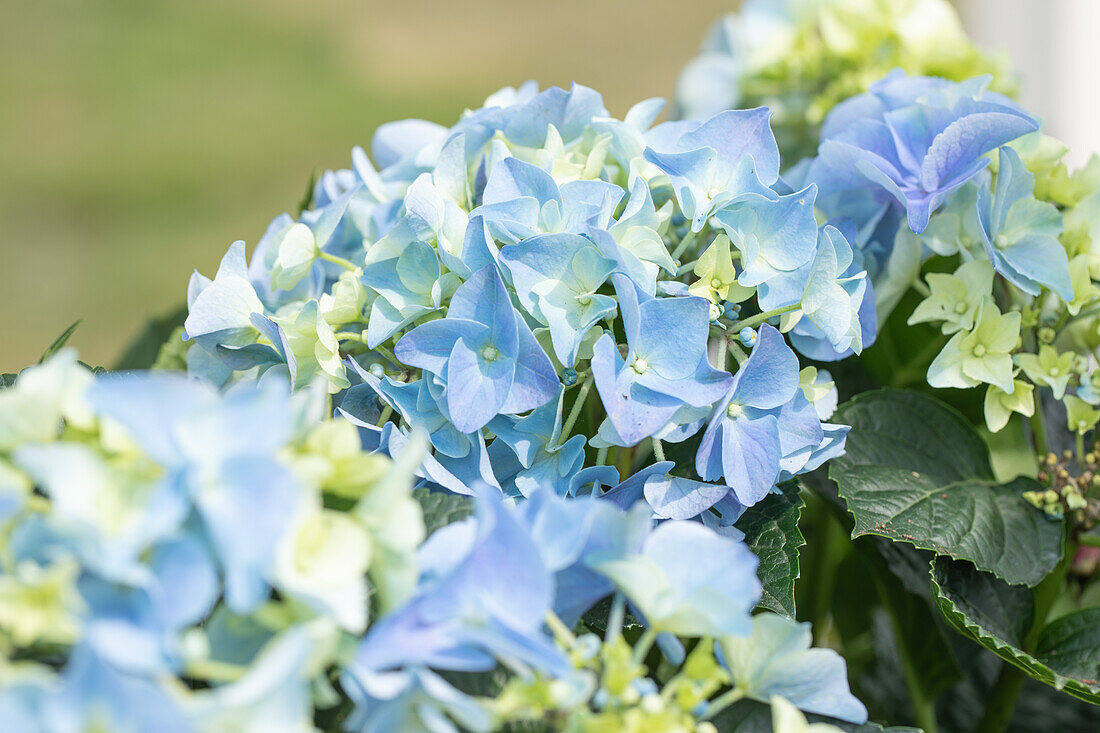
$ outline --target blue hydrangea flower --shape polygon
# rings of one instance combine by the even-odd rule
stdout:
[[[540,488],[563,495],[571,494],[577,489],[571,480],[583,468],[585,437],[577,434],[560,443],[564,390],[560,390],[557,398],[534,410],[525,417],[497,416],[488,426],[497,438],[489,448],[489,456],[498,479],[502,481],[505,492],[513,496],[529,496]]]
[[[528,326],[516,312],[495,267],[487,266],[467,280],[453,295],[447,317],[420,325],[404,336],[394,350],[402,362],[434,374],[446,384],[445,398],[448,411],[456,428],[465,434],[483,428],[495,415],[521,413],[546,403],[555,397],[559,383],[554,367],[535,339]]]
[[[823,199],[844,198],[851,190],[870,189],[881,203],[893,198],[906,212],[910,229],[918,234],[926,228],[930,217],[954,192],[988,165],[986,153],[1039,127],[1037,121],[1007,97],[986,90],[991,77],[985,76],[958,83],[931,77],[910,77],[897,69],[872,86],[870,91],[842,102],[831,111],[822,127],[819,157],[812,165],[808,177],[819,185]]]
[[[774,695],[780,696],[804,711],[829,716],[859,725],[867,721],[867,709],[849,690],[845,660],[833,650],[813,648],[810,624],[796,622],[774,613],[763,613],[753,617],[751,634],[743,636],[727,636],[719,642],[720,659],[730,673],[733,687],[753,699],[767,701]]]
[[[597,322],[617,310],[615,299],[596,292],[615,269],[616,263],[603,257],[589,239],[579,235],[565,233],[533,236],[516,245],[504,246],[500,252],[500,258],[510,272],[521,305],[544,325],[548,326],[555,353],[563,365],[573,367],[583,337]]]
[[[707,360],[707,338],[709,327],[709,304],[703,298],[687,297],[653,298],[638,290],[632,282],[619,274],[613,277],[626,334],[627,348],[625,359],[619,353],[612,335],[606,332],[595,344],[592,362],[595,383],[614,431],[623,444],[632,445],[660,430],[681,406],[709,407],[724,392],[730,381],[728,373],[715,370]]]
[[[660,524],[646,539],[639,554],[620,559],[613,559],[597,564],[596,569],[608,576],[642,614],[651,628],[682,636],[701,636],[744,635],[751,629],[751,612],[759,599],[761,587],[755,575],[758,561],[742,542],[721,536],[699,523],[672,520]]]
[[[415,595],[403,606],[378,620],[368,631],[345,673],[351,684],[363,686],[366,675],[420,665],[447,670],[492,670],[498,656],[554,673],[563,673],[568,668],[563,655],[541,632],[544,616],[553,601],[553,582],[539,549],[514,512],[484,491],[478,497],[476,517],[450,524],[434,533],[419,550],[420,581]]]
[[[732,110],[720,112],[701,124],[688,122],[666,123],[653,129],[648,136],[650,145],[644,153],[645,159],[668,175],[681,210],[691,223],[691,231],[699,232],[713,211],[742,194],[751,192],[762,193],[779,178],[779,151],[769,124],[770,112],[766,107],[750,110]]]
[[[1035,180],[1015,151],[1006,146],[1000,148],[996,187],[992,195],[987,187],[980,189],[978,200],[981,240],[997,272],[1025,292],[1038,297],[1041,287],[1050,288],[1067,302],[1074,300],[1067,253],[1058,238],[1062,231],[1062,217],[1054,205],[1034,199],[1033,195]]]
[[[89,391],[87,400],[99,413],[116,420],[149,455],[177,474],[198,510],[218,558],[226,573],[226,601],[233,610],[249,611],[267,597],[270,571],[277,542],[290,524],[301,498],[300,484],[288,467],[274,457],[290,437],[291,409],[286,386],[270,383],[262,388],[243,384],[220,401],[209,387],[176,374],[149,373],[101,377]]]
[[[725,396],[717,403],[696,455],[696,470],[700,477],[709,482],[723,477],[741,504],[751,506],[763,499],[775,485],[780,475],[782,458],[812,446],[819,447],[824,437],[817,413],[798,387],[798,360],[775,328],[765,325],[760,328],[758,340],[747,361],[733,377],[733,382]]]

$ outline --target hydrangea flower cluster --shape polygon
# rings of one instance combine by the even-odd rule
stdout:
[[[843,661],[834,652],[809,649],[809,627],[774,614],[749,616],[760,596],[756,559],[743,543],[692,521],[653,522],[644,504],[627,511],[596,497],[566,499],[544,489],[513,506],[487,485],[476,489],[476,513],[426,534],[420,503],[410,490],[419,448],[409,446],[396,461],[362,450],[359,432],[348,420],[327,418],[324,382],[292,394],[280,380],[238,383],[223,393],[177,373],[137,372],[94,376],[65,350],[0,391],[0,570],[0,717],[11,730],[315,731],[487,730],[509,721],[568,716],[575,730],[653,730],[714,731],[706,720],[744,696],[861,723],[867,712],[848,690]],[[461,691],[441,674],[490,672],[501,666],[515,674],[498,696],[485,698]],[[605,639],[571,631],[598,600],[615,594]],[[653,643],[681,669],[660,692],[645,671]],[[632,629],[644,628],[633,648],[623,639],[627,608]],[[700,639],[687,658],[680,639]]]
[[[724,109],[766,105],[775,112],[774,127],[785,157],[791,163],[814,154],[818,145],[818,131],[828,112],[839,102],[862,92],[896,66],[911,73],[961,80],[985,73],[995,74],[1002,91],[1011,91],[1015,82],[1005,71],[1004,64],[975,47],[965,33],[949,0],[746,0],[737,13],[721,17],[709,31],[698,57],[685,68],[679,81],[676,100],[684,117],[705,117]]]
[[[870,91],[839,104],[824,121],[819,156],[797,166],[820,190],[818,201],[821,215],[847,218],[861,233],[855,238],[876,284],[879,321],[884,320],[910,286],[925,295],[907,322],[936,324],[948,339],[927,372],[929,385],[939,388],[985,388],[985,421],[992,432],[1004,428],[1013,413],[1040,418],[1039,390],[1064,405],[1069,430],[1081,438],[1100,420],[1096,351],[1100,343],[1100,254],[1093,242],[1100,161],[1096,156],[1085,169],[1071,174],[1060,161],[1066,147],[1039,131],[1039,122],[1009,99],[988,90],[987,76],[956,83],[936,78],[907,76],[899,70],[873,85]],[[921,265],[934,256],[952,265],[954,272],[929,272],[920,280]],[[1041,424],[1034,426],[1040,454],[1047,453]]]
[[[429,484],[463,494],[482,482],[515,499],[545,488],[561,495],[600,494],[631,473],[636,479],[616,494],[623,503],[644,497],[658,519],[703,519],[727,527],[784,479],[813,468],[843,449],[845,427],[825,423],[835,402],[826,373],[803,369],[781,332],[788,332],[792,346],[817,359],[837,359],[874,340],[873,293],[849,233],[814,220],[816,185],[793,188],[779,178],[780,158],[766,109],[721,112],[703,122],[654,123],[663,102],[647,99],[620,120],[609,117],[597,92],[582,86],[538,92],[532,84],[496,94],[449,129],[416,119],[382,126],[371,143],[376,168],[357,147],[351,169],[325,173],[316,184],[311,211],[275,218],[249,261],[242,242],[232,245],[213,280],[196,274],[189,285],[186,362],[191,373],[218,384],[277,379],[300,387],[321,375],[342,414],[365,429],[387,454],[399,450],[414,429],[427,432],[433,451],[420,473]],[[664,459],[664,443],[683,443],[694,452],[694,471],[677,472]]]
[[[6,729],[20,731],[121,730],[207,731],[240,730],[312,731],[313,697],[333,694],[327,672],[367,629],[371,614],[390,610],[412,594],[417,585],[416,551],[425,533],[419,505],[411,494],[412,466],[364,452],[355,426],[328,418],[324,389],[309,388],[292,395],[285,383],[242,383],[225,393],[178,373],[158,372],[94,375],[68,349],[21,373],[13,386],[0,390],[0,704]]]

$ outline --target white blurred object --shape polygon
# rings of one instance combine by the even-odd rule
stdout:
[[[1100,67],[1096,62],[1100,41],[1100,0],[958,0],[960,15],[969,34],[983,47],[1008,54],[1012,66],[1021,73],[1023,80],[1021,100],[1025,107],[1043,118],[1045,131],[1063,141],[1070,149],[1066,159],[1071,165],[1083,165],[1092,153],[1100,151]]]

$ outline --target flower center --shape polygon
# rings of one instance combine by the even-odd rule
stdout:
[[[726,410],[728,418],[735,419],[740,417],[744,411],[742,406],[734,402],[730,402]]]
[[[576,301],[581,305],[587,305],[591,303],[591,296],[588,294],[584,294],[576,297]]]
[[[1060,373],[1060,369],[1057,367],[1052,367],[1049,371],[1050,376],[1057,377]]]
[[[716,290],[720,288],[723,284],[721,280],[717,278],[713,278],[711,281],[711,287]]]
[[[979,343],[974,347],[973,351],[973,355],[978,358],[982,358],[986,353],[986,348],[984,345]]]
[[[493,345],[487,345],[480,352],[483,359],[490,362],[495,361],[499,356],[499,352]]]
[[[960,302],[955,305],[954,312],[959,315],[965,314],[968,309],[968,305],[964,302]]]
[[[647,361],[643,358],[637,357],[633,363],[632,367],[636,373],[640,374],[644,374],[647,370],[649,365]]]

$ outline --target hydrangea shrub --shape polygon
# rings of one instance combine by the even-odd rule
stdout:
[[[233,243],[213,276],[192,275],[184,321],[143,370],[110,372],[80,363],[62,335],[37,364],[0,383],[0,718],[13,731],[684,731],[877,731],[868,718],[930,730],[1091,730],[1100,701],[1099,464],[1094,436],[1100,416],[1100,250],[1092,243],[1100,162],[1069,172],[1063,147],[1009,96],[1014,81],[964,37],[949,6],[938,0],[750,3],[717,25],[703,55],[684,71],[673,120],[658,122],[664,102],[646,99],[615,119],[592,88],[504,88],[449,127],[417,119],[384,124],[345,169],[322,174],[301,211],[276,217],[251,252]]]

